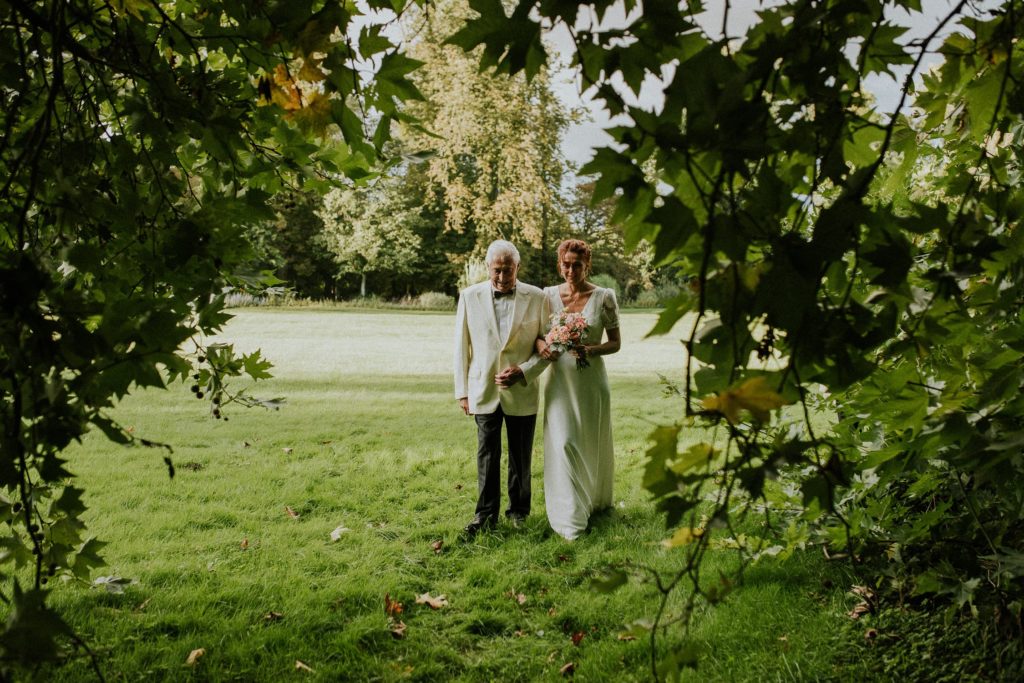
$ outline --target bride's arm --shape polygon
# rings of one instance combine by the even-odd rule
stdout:
[[[621,336],[619,328],[612,328],[606,330],[607,341],[600,344],[592,345],[587,345],[583,347],[586,356],[600,356],[613,354],[619,351],[621,347]]]

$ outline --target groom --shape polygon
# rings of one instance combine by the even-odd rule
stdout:
[[[504,422],[508,443],[508,484],[509,506],[505,513],[514,526],[520,526],[531,509],[531,456],[538,404],[538,378],[547,365],[535,352],[535,340],[544,334],[548,318],[548,304],[543,292],[536,287],[517,281],[520,257],[515,245],[500,239],[489,246],[486,256],[488,281],[471,286],[461,292],[456,317],[454,366],[455,396],[465,414],[474,416],[477,427],[478,500],[474,518],[463,530],[470,539],[482,530],[496,525],[500,506],[501,427]]]

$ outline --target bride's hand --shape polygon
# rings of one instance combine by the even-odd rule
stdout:
[[[560,357],[561,353],[542,340],[537,343],[539,355],[544,359],[550,361],[555,361]]]

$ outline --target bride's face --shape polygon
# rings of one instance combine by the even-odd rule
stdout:
[[[585,281],[586,273],[586,265],[579,255],[568,250],[561,258],[559,265],[560,273],[565,281],[574,287],[580,285]]]

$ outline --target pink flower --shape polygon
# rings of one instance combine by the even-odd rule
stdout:
[[[563,311],[551,316],[552,327],[545,337],[546,342],[558,352],[577,351],[576,365],[578,369],[586,368],[589,364],[582,350],[588,334],[588,324],[586,318],[580,312],[569,312]]]

